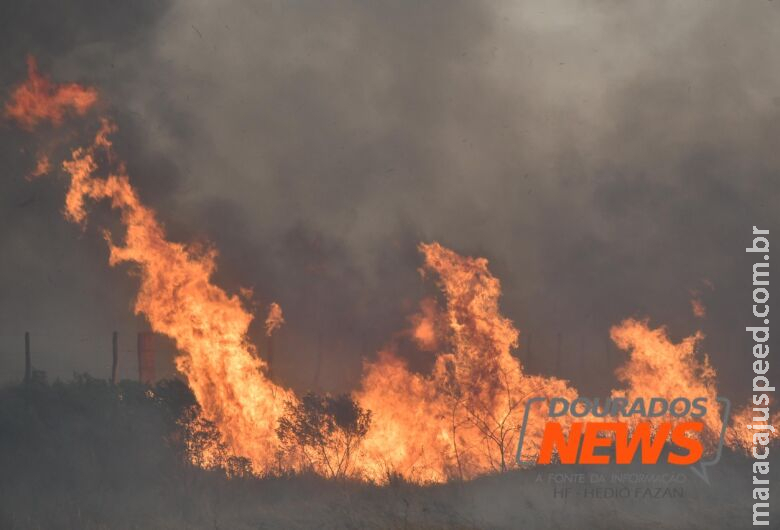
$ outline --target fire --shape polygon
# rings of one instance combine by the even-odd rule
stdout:
[[[362,471],[371,478],[380,478],[388,469],[416,480],[441,481],[450,478],[467,478],[490,471],[502,471],[513,467],[519,426],[522,419],[524,401],[531,396],[559,396],[576,397],[576,392],[563,380],[524,374],[520,361],[510,353],[518,344],[519,331],[499,311],[500,282],[488,270],[487,259],[463,257],[437,243],[419,245],[425,259],[425,271],[436,273],[446,304],[441,317],[446,324],[443,336],[435,339],[445,348],[436,353],[435,367],[430,375],[415,374],[409,371],[404,362],[388,351],[381,354],[376,362],[367,364],[362,389],[355,394],[363,406],[373,411],[374,424],[363,445]],[[541,414],[531,414],[526,445],[531,451],[539,445],[544,426]],[[426,343],[432,343],[433,325],[426,325]],[[427,315],[436,314],[428,305]]]
[[[733,414],[731,423],[726,432],[726,445],[732,448],[741,450],[748,454],[752,449],[755,444],[754,439],[754,434],[760,432],[766,432],[769,439],[775,440],[780,438],[780,410],[771,415],[767,412],[766,414],[755,410],[750,406],[745,406]],[[774,432],[760,429],[767,424],[775,427]],[[769,408],[772,403],[771,401],[761,404],[760,408]]]
[[[700,281],[701,284],[701,288],[694,288],[689,291],[691,297],[690,302],[693,315],[697,318],[705,318],[707,314],[707,309],[702,299],[702,291],[710,291],[714,290],[714,284],[709,280],[705,278]]]
[[[270,304],[267,317],[265,321],[266,335],[269,337],[279,328],[284,324],[284,320],[282,310],[278,303],[274,302]]]
[[[37,159],[35,169],[31,173],[27,175],[26,180],[33,180],[41,176],[48,174],[51,170],[51,164],[48,156],[42,153]]]
[[[87,111],[97,100],[97,92],[94,88],[84,87],[75,83],[61,84],[54,84],[47,78],[38,73],[36,59],[32,56],[27,56],[28,80],[15,89],[5,107],[5,113],[8,118],[16,120],[23,128],[31,130],[40,122],[48,120],[55,125],[60,125],[68,108],[72,109],[77,115],[84,115]]]
[[[624,388],[612,392],[613,397],[625,397],[629,399],[659,397],[671,400],[678,397],[684,397],[692,400],[699,397],[707,397],[708,413],[702,418],[706,427],[703,440],[711,446],[717,443],[721,433],[722,421],[717,405],[716,373],[705,354],[700,360],[695,349],[704,336],[698,332],[676,344],[671,341],[664,327],[652,329],[647,322],[634,319],[628,319],[611,329],[611,337],[618,347],[631,352],[630,357],[625,364],[618,369],[616,374],[619,380],[625,384]],[[657,424],[672,419],[670,414],[653,419]]]
[[[692,312],[696,318],[704,318],[706,315],[706,307],[700,299],[696,295],[690,299]]]
[[[394,472],[416,481],[444,481],[514,468],[518,434],[526,400],[531,397],[577,398],[577,391],[563,379],[528,374],[512,352],[518,345],[519,329],[499,311],[500,281],[489,272],[487,259],[462,256],[436,242],[419,245],[424,259],[423,274],[436,276],[442,300],[424,299],[409,333],[420,349],[435,355],[431,373],[414,373],[390,346],[365,365],[363,380],[353,396],[363,408],[371,411],[372,423],[357,450],[352,468],[362,477],[382,481]],[[188,447],[193,463],[205,467],[226,467],[233,476],[249,470],[260,474],[278,466],[280,444],[276,429],[285,411],[300,403],[292,392],[270,380],[267,366],[246,336],[254,316],[237,295],[230,295],[212,281],[217,253],[213,248],[202,249],[169,240],[155,212],[142,203],[109,139],[117,127],[104,118],[91,146],[75,149],[62,168],[71,181],[65,199],[64,217],[85,227],[91,202],[106,201],[117,211],[125,232],[118,242],[110,231],[103,231],[110,251],[109,265],[129,264],[140,282],[134,311],[145,316],[153,330],[173,338],[180,353],[175,362],[196,396],[201,412],[185,420],[189,436]],[[663,327],[652,329],[646,320],[628,319],[611,329],[612,340],[630,355],[616,373],[622,387],[612,391],[612,397],[707,398],[710,412],[704,419],[703,439],[711,449],[721,432],[722,422],[716,406],[716,374],[707,357],[696,352],[703,335],[698,332],[674,344]],[[67,107],[82,115],[96,101],[97,91],[74,84],[55,85],[38,74],[34,59],[28,57],[29,79],[15,90],[5,112],[26,129],[46,120],[59,125]],[[538,403],[529,417],[522,457],[538,454],[547,417]],[[728,446],[745,449],[753,445],[748,408],[736,415],[727,436]],[[268,337],[285,322],[280,305],[272,303],[265,322]],[[49,172],[49,158],[40,158],[35,174]],[[670,421],[669,416],[656,419],[659,424]]]
[[[238,296],[228,294],[211,281],[215,266],[216,251],[212,249],[204,251],[169,241],[154,212],[143,204],[132,186],[121,162],[109,169],[107,178],[96,177],[99,154],[109,161],[116,159],[109,136],[117,128],[104,119],[92,146],[73,150],[72,159],[63,163],[63,168],[70,177],[70,185],[66,197],[65,215],[69,220],[83,225],[87,219],[86,200],[108,200],[119,213],[126,232],[122,245],[115,242],[110,232],[103,233],[110,248],[109,264],[131,263],[141,281],[134,310],[147,318],[153,330],[173,338],[181,354],[175,359],[178,370],[186,376],[206,418],[218,426],[223,441],[234,454],[249,458],[258,473],[271,463],[276,447],[275,429],[286,399],[295,399],[291,393],[268,380],[265,373],[266,366],[247,339],[247,331],[254,316],[243,307]]]
[[[708,413],[701,419],[706,427],[701,435],[702,442],[710,452],[714,451],[721,435],[723,425],[721,408],[716,406],[717,390],[716,372],[706,355],[698,356],[697,347],[703,337],[700,331],[676,344],[671,341],[664,327],[652,329],[646,321],[627,319],[618,326],[614,326],[611,331],[612,340],[621,348],[631,352],[630,358],[617,372],[618,379],[624,383],[624,388],[611,392],[614,397],[623,396],[631,400],[640,397],[660,397],[668,399],[683,397],[693,400],[698,397],[706,397]],[[767,419],[760,419],[751,407],[745,407],[732,414],[726,432],[724,444],[732,449],[747,452],[753,447],[753,432],[746,426],[754,423],[767,423],[775,425],[780,421],[780,412]],[[684,421],[667,415],[652,419],[656,427],[664,422],[680,423]],[[771,439],[780,439],[780,431],[769,434]]]
[[[420,313],[413,315],[410,319],[412,324],[411,335],[418,348],[424,351],[434,351],[440,346],[437,337],[442,334],[441,328],[444,323],[435,300],[431,298],[425,298],[420,303]]]

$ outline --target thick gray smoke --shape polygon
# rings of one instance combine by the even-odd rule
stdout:
[[[24,54],[32,51],[55,77],[97,85],[122,131],[117,143],[145,200],[157,209],[175,239],[211,241],[220,251],[218,281],[230,290],[253,285],[261,307],[274,299],[284,307],[287,323],[278,337],[276,374],[286,385],[341,390],[356,386],[362,363],[404,326],[418,299],[433,289],[418,278],[417,242],[436,240],[464,254],[486,256],[505,289],[502,307],[524,333],[520,355],[532,370],[571,378],[584,393],[603,393],[615,384],[611,371],[624,355],[607,345],[609,326],[628,316],[649,317],[653,325],[667,324],[675,340],[701,329],[724,393],[744,399],[750,369],[745,324],[750,312],[750,264],[744,255],[752,225],[776,229],[780,189],[780,71],[775,67],[780,11],[774,2],[348,2],[148,2],[116,13],[106,4],[83,1],[66,8],[54,1],[45,9],[3,7],[2,93],[24,76]],[[93,225],[83,234],[60,218],[63,182],[49,178],[29,183],[22,178],[33,164],[36,140],[5,123],[1,128],[4,172],[1,183],[0,370],[6,380],[21,376],[22,331],[30,329],[40,345],[37,367],[61,376],[78,369],[107,374],[111,330],[119,329],[124,339],[123,376],[133,376],[132,335],[145,324],[130,311],[135,281],[107,267],[105,247]],[[708,312],[703,321],[692,316],[690,291],[697,290]],[[414,362],[424,354],[402,345]]]

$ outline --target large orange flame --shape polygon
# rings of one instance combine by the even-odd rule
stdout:
[[[646,321],[628,319],[611,329],[611,336],[617,346],[630,352],[630,357],[617,371],[617,377],[625,386],[612,392],[613,397],[625,397],[632,401],[640,397],[647,400],[653,397],[664,398],[669,401],[682,397],[692,400],[701,397],[707,398],[708,413],[702,419],[705,425],[704,440],[710,448],[718,441],[721,432],[722,420],[717,402],[716,375],[706,355],[699,357],[695,349],[704,336],[698,332],[675,345],[669,338],[664,327],[652,329]],[[654,419],[654,423],[677,420],[668,413]]]
[[[514,466],[517,437],[525,400],[533,396],[565,396],[573,400],[577,393],[563,380],[525,374],[519,361],[510,352],[517,344],[519,332],[499,311],[500,282],[488,270],[487,259],[463,257],[437,243],[419,245],[425,259],[425,270],[437,274],[446,302],[442,317],[446,323],[445,337],[430,337],[437,327],[429,322],[436,313],[427,302],[423,307],[424,314],[416,320],[415,336],[421,335],[420,325],[424,323],[424,342],[442,344],[445,350],[438,352],[432,375],[411,373],[404,363],[389,351],[382,354],[376,362],[367,364],[362,389],[355,394],[362,404],[374,412],[374,424],[363,445],[362,471],[372,478],[379,478],[389,470],[415,479],[439,481],[454,477],[467,478],[480,473],[505,470]],[[531,414],[525,446],[531,454],[538,446],[543,429],[542,414]]]
[[[173,338],[181,354],[176,359],[177,368],[185,375],[206,417],[218,426],[224,442],[235,454],[248,457],[258,472],[269,465],[276,449],[275,429],[286,399],[294,398],[289,391],[273,384],[265,376],[265,363],[256,354],[255,348],[247,341],[247,330],[254,316],[245,309],[237,295],[230,296],[212,282],[216,253],[213,249],[204,251],[169,241],[154,212],[142,204],[120,162],[105,179],[96,177],[97,155],[102,152],[109,161],[115,159],[109,135],[116,127],[104,120],[92,146],[73,151],[72,159],[62,164],[71,179],[66,198],[65,216],[72,221],[83,224],[86,219],[86,199],[109,200],[113,208],[119,210],[126,233],[122,244],[116,243],[108,231],[105,236],[110,248],[110,264],[132,263],[140,279],[140,287],[134,310],[147,318],[153,330]]]
[[[34,56],[27,56],[28,80],[14,90],[9,101],[5,104],[5,113],[7,117],[15,120],[23,127],[30,130],[40,122],[47,120],[56,125],[62,123],[66,111],[68,107],[81,116],[97,101],[97,90],[73,83],[63,84],[54,84],[47,78],[38,74],[37,65]]]

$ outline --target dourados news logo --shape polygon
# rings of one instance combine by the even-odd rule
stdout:
[[[715,454],[704,461],[705,448],[700,436],[706,428],[703,420],[711,405],[705,397],[694,398],[678,397],[670,400],[660,397],[628,399],[619,397],[603,400],[581,397],[570,401],[563,397],[535,397],[527,400],[517,448],[516,459],[519,465],[551,464],[556,457],[559,464],[630,464],[638,460],[643,464],[656,464],[666,462],[673,465],[688,466],[705,481],[709,483],[706,467],[714,465],[720,460],[730,409],[730,400],[722,397],[715,398],[722,411],[722,426]],[[538,453],[530,459],[524,447],[529,418],[533,409],[542,414],[543,407],[531,405],[547,401],[547,417]],[[664,451],[668,441],[672,442],[669,451]]]

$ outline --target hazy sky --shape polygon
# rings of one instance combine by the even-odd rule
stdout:
[[[31,52],[54,78],[98,86],[104,107],[122,129],[116,143],[144,200],[156,208],[175,240],[210,240],[220,251],[217,280],[230,291],[253,285],[258,303],[280,302],[288,320],[278,339],[278,378],[299,389],[312,385],[318,351],[324,359],[319,383],[325,390],[347,390],[358,382],[362,362],[404,327],[419,298],[435,288],[419,279],[417,242],[436,240],[464,254],[486,256],[505,287],[502,307],[533,345],[518,352],[532,370],[571,378],[583,393],[604,393],[615,384],[611,372],[623,355],[606,345],[609,326],[628,316],[648,317],[653,325],[667,324],[675,340],[701,329],[724,394],[744,397],[750,372],[747,334],[741,330],[750,316],[750,262],[744,254],[752,225],[776,230],[780,203],[780,73],[775,56],[780,42],[780,7],[777,2],[674,1],[400,2],[275,2],[149,1],[128,3],[87,0],[0,5],[0,92],[3,98],[24,75],[24,55]],[[84,233],[61,218],[64,185],[61,177],[25,181],[43,137],[72,134],[74,146],[84,137],[67,129],[31,136],[7,122],[0,123],[0,246],[0,380],[21,378],[24,330],[32,331],[35,365],[54,377],[81,371],[108,375],[111,330],[120,330],[123,376],[135,377],[134,335],[145,324],[131,313],[135,282],[123,269],[110,269],[98,222]],[[698,290],[709,314],[701,321],[691,313],[691,290]],[[170,373],[170,346],[162,343],[161,372]],[[402,344],[403,355],[425,356]],[[557,359],[558,332],[564,357]]]

